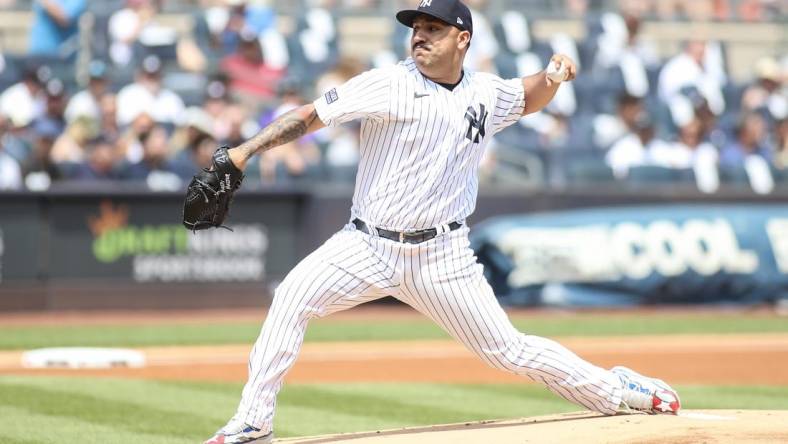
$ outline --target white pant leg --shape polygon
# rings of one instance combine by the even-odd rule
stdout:
[[[483,267],[478,264],[467,239],[467,229],[463,228],[414,247],[404,257],[405,271],[401,289],[401,298],[432,319],[490,366],[530,378],[545,385],[552,391],[563,398],[589,409],[606,414],[614,414],[621,401],[621,384],[617,376],[582,359],[561,345],[548,339],[521,333],[512,325],[483,275]]]
[[[308,321],[315,316],[320,317],[382,297],[396,290],[393,280],[393,268],[398,252],[390,248],[374,249],[368,236],[353,229],[346,228],[335,235],[296,266],[276,289],[273,301],[260,334],[249,357],[249,378],[244,388],[237,414],[248,424],[267,431],[272,429],[276,398],[286,373],[294,364],[302,344]]]

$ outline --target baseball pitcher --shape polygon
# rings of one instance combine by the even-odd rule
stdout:
[[[412,56],[393,67],[368,71],[281,117],[239,147],[218,149],[213,167],[197,175],[189,187],[184,208],[184,225],[193,230],[221,226],[250,157],[319,129],[360,119],[360,161],[348,224],[297,265],[279,285],[260,334],[249,357],[249,373],[236,414],[206,444],[271,442],[276,397],[286,373],[296,361],[310,318],[321,317],[390,295],[409,305],[434,321],[490,366],[532,379],[561,397],[587,409],[611,415],[623,410],[651,413],[677,413],[681,405],[677,393],[661,380],[649,378],[621,366],[608,370],[590,364],[556,342],[516,331],[497,301],[469,245],[466,219],[474,210],[478,187],[477,170],[484,148],[497,132],[547,105],[563,81],[570,81],[576,76],[575,62],[563,55],[554,55],[544,71],[519,79],[504,80],[494,75],[463,70],[463,59],[472,42],[473,26],[469,9],[459,0],[422,0],[417,9],[399,11],[396,20],[413,29],[411,40]]]

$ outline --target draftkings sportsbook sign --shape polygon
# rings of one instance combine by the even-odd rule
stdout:
[[[190,232],[179,223],[157,223],[162,213],[155,208],[103,200],[82,218],[82,229],[76,231],[79,235],[57,235],[55,239],[53,273],[66,277],[129,278],[137,282],[250,282],[263,281],[266,276],[266,253],[269,248],[269,238],[266,228],[262,224],[234,223],[231,230],[219,229]],[[56,227],[57,232],[67,232],[66,227]]]
[[[751,302],[788,298],[788,207],[743,205],[703,206],[666,205],[628,208],[604,208],[496,218],[476,227],[472,243],[497,294],[515,303],[529,304],[586,305],[626,305],[643,303],[740,301]]]

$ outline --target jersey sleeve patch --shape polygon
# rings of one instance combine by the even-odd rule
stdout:
[[[325,99],[327,104],[331,104],[339,100],[338,94],[336,88],[333,88],[325,94]]]

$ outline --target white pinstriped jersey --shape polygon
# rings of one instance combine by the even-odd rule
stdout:
[[[395,230],[422,229],[456,221],[462,221],[474,211],[478,189],[478,168],[484,149],[493,135],[519,119],[525,106],[524,92],[521,79],[504,80],[491,74],[466,71],[460,84],[449,90],[424,77],[418,70],[414,61],[410,58],[393,67],[366,71],[320,97],[314,102],[318,116],[329,127],[361,118],[360,160],[351,214],[375,226]]]
[[[583,407],[606,414],[614,414],[622,401],[623,385],[619,376],[585,361],[556,342],[519,332],[510,322],[487,281],[468,240],[467,225],[416,244],[400,242],[358,230],[352,223],[347,225],[297,265],[278,286],[262,330],[249,357],[249,379],[234,419],[265,432],[272,431],[277,394],[303,343],[308,321],[391,295],[430,318],[490,366],[539,381],[556,394]],[[424,78],[410,59],[392,68],[367,72],[332,90],[315,102],[318,115],[326,125],[335,125],[355,119],[362,119],[361,158],[351,214],[373,225],[394,230],[422,229],[466,218],[474,209],[477,190],[477,168],[483,150],[492,135],[518,119],[524,108],[524,94],[521,79],[505,81],[490,74],[468,73],[452,92]]]

